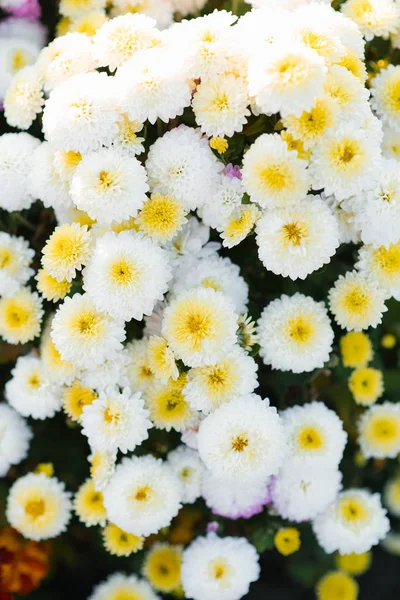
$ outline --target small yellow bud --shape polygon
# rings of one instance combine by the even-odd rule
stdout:
[[[295,528],[285,528],[278,530],[274,537],[274,544],[276,548],[282,555],[287,556],[297,551],[300,547],[301,543],[300,536],[300,532]]]
[[[210,147],[215,150],[220,154],[221,154],[225,153],[228,148],[228,142],[226,139],[219,137],[212,137],[210,141]]]
[[[35,474],[43,474],[47,476],[48,477],[52,477],[54,473],[54,467],[52,463],[39,463],[35,469]]]
[[[381,342],[381,346],[386,349],[390,349],[394,348],[397,342],[396,336],[390,333],[387,333],[382,337]]]

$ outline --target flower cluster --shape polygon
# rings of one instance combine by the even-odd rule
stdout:
[[[370,63],[364,43],[381,36],[391,48],[400,47],[400,6],[393,0],[346,0],[339,11],[319,0],[259,0],[240,17],[225,9],[198,16],[203,0],[61,0],[58,36],[45,47],[37,23],[6,21],[0,48],[0,90],[8,125],[17,129],[0,136],[0,205],[9,228],[0,233],[0,338],[14,361],[0,407],[0,476],[13,472],[5,513],[9,524],[27,539],[39,542],[64,534],[74,512],[83,527],[100,527],[105,551],[120,557],[143,552],[141,575],[114,573],[94,588],[89,600],[158,599],[160,593],[180,593],[195,600],[239,600],[260,576],[259,553],[274,545],[283,556],[299,551],[306,530],[326,554],[334,554],[338,569],[325,574],[316,587],[319,600],[357,598],[356,576],[368,568],[371,548],[386,538],[391,524],[373,482],[340,469],[356,440],[358,469],[371,458],[376,465],[400,455],[400,405],[385,390],[385,361],[393,361],[399,328],[381,325],[400,296],[400,65]],[[39,422],[55,418],[79,434],[86,473],[78,482],[64,477],[50,465],[15,467],[26,459]],[[393,515],[400,516],[400,479],[392,467],[384,489],[384,503]],[[25,16],[32,3],[0,0],[3,9]],[[378,331],[387,332],[378,351],[375,347]],[[16,31],[24,37],[17,47]],[[44,136],[32,135],[38,126]]]

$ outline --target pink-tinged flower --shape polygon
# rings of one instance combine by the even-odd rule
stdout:
[[[28,19],[32,21],[39,20],[41,15],[41,8],[38,0],[22,0],[20,4],[14,7],[5,8],[6,12],[7,12],[18,18],[24,18]]]
[[[230,163],[223,169],[223,174],[227,176],[231,179],[238,178],[236,179],[242,180],[242,176],[239,165],[234,165]]]

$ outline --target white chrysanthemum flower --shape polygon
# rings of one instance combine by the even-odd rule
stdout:
[[[127,14],[117,17],[105,23],[96,33],[94,37],[94,54],[96,58],[98,66],[107,67],[112,71],[119,67],[141,50],[151,47],[158,38],[159,34],[155,28],[155,21],[147,16],[140,14]]]
[[[340,554],[361,553],[368,551],[386,536],[390,528],[390,524],[385,511],[382,507],[380,496],[361,489],[350,489],[339,494],[337,500],[328,507],[326,511],[317,517],[313,523],[313,529],[319,543],[326,553],[330,554],[338,550]]]
[[[253,394],[234,399],[220,407],[201,422],[197,439],[200,456],[208,469],[218,477],[242,482],[253,481],[260,481],[271,475],[276,474],[282,465],[286,449],[286,441],[285,432],[279,416],[275,408],[269,406],[269,400],[263,401],[260,397]]]
[[[56,227],[54,231],[48,239],[42,250],[42,267],[59,282],[66,280],[70,282],[75,278],[77,270],[81,270],[82,266],[89,260],[91,253],[91,235],[86,226],[81,227],[77,222]]]
[[[82,153],[97,149],[104,145],[109,145],[118,131],[118,123],[120,116],[117,110],[117,102],[114,94],[115,82],[105,74],[96,72],[76,75],[70,78],[52,91],[45,105],[43,116],[43,130],[47,140],[60,149],[68,151],[72,150]]]
[[[136,119],[142,122],[148,121],[153,124],[159,119],[167,123],[171,119],[183,114],[184,108],[190,105],[191,97],[191,90],[179,64],[180,60],[179,56],[173,55],[165,48],[154,47],[140,52],[118,69],[116,76],[116,84],[119,90],[121,109],[132,119]]]
[[[117,457],[116,453],[104,452],[97,450],[93,450],[92,454],[88,458],[90,465],[90,474],[93,480],[96,489],[102,491],[108,483],[115,470],[116,457]]]
[[[250,116],[250,112],[247,107],[250,103],[247,90],[247,86],[244,80],[233,75],[220,75],[209,80],[199,84],[193,99],[192,105],[196,120],[204,133],[208,136],[233,136],[235,132],[240,132],[247,121],[246,117]]]
[[[254,96],[258,107],[263,113],[271,115],[280,112],[282,116],[291,115],[299,116],[304,111],[310,110],[314,104],[316,99],[322,95],[326,71],[324,60],[318,53],[301,43],[291,40],[288,45],[280,42],[268,46],[268,52],[260,52],[254,53],[249,62],[249,71],[248,75],[250,96]]]
[[[386,484],[384,490],[384,500],[385,504],[388,508],[389,512],[396,517],[400,517],[400,478],[397,476],[389,480]]]
[[[332,65],[329,70],[324,87],[326,96],[332,100],[336,107],[336,122],[341,121],[345,123],[351,123],[357,128],[362,126],[366,116],[371,117],[372,113],[368,102],[369,98],[369,91],[364,87],[363,83],[356,76],[343,66],[337,65]]]
[[[151,368],[148,351],[148,346],[149,340],[144,338],[140,340],[134,340],[126,346],[127,358],[127,365],[126,372],[130,387],[141,391],[146,392],[153,383],[157,380],[156,375]]]
[[[344,276],[340,276],[329,292],[329,305],[337,323],[342,327],[349,331],[353,330],[360,331],[369,327],[376,327],[382,320],[383,313],[387,311],[385,304],[386,294],[371,277],[366,277],[363,273],[359,273],[355,272],[349,272]]]
[[[243,185],[253,202],[257,202],[262,208],[273,208],[284,207],[299,201],[305,197],[310,187],[306,161],[299,158],[296,151],[287,149],[288,147],[278,134],[263,134],[252,144],[244,156],[242,173],[243,177]]]
[[[258,253],[261,261],[267,269],[278,275],[288,276],[293,280],[304,279],[311,273],[329,262],[339,245],[339,232],[337,219],[325,202],[318,197],[309,196],[304,200],[291,207],[266,212],[257,223],[257,237]]]
[[[36,292],[31,292],[29,288],[22,287],[11,297],[3,297],[0,301],[0,336],[6,341],[11,344],[23,344],[32,340],[39,335],[44,312],[42,306],[42,301]]]
[[[113,453],[119,450],[124,453],[132,451],[148,437],[148,431],[152,425],[148,419],[149,413],[144,407],[144,402],[139,391],[133,395],[129,388],[125,388],[121,394],[117,389],[109,388],[100,393],[99,397],[92,403],[84,407],[81,420],[83,428],[82,433],[87,436],[90,446],[100,451]]]
[[[363,455],[367,458],[394,458],[400,453],[400,405],[389,402],[385,402],[382,404],[376,404],[367,409],[362,415],[358,422],[359,442]]]
[[[271,485],[270,491],[274,509],[282,518],[297,522],[315,519],[318,515],[325,511],[330,504],[335,501],[341,488],[341,473],[336,467],[330,466],[326,468],[314,470],[303,466],[294,468],[291,463],[283,467]]]
[[[183,445],[181,445],[167,455],[167,462],[178,479],[181,485],[182,501],[185,505],[195,502],[197,498],[201,495],[201,490],[204,466],[198,454],[198,452]]]
[[[166,527],[177,514],[181,506],[181,492],[179,482],[172,469],[160,460],[149,455],[140,457],[125,458],[117,467],[104,491],[104,503],[107,510],[108,519],[129,533],[146,536],[158,532],[162,527]]]
[[[315,301],[310,297],[297,293],[292,296],[283,295],[279,298],[274,300],[265,308],[258,322],[258,329],[260,348],[260,354],[265,364],[270,364],[272,368],[296,373],[307,372],[323,366],[328,361],[333,341],[334,335],[324,303]]]
[[[59,8],[60,14],[71,19],[79,18],[84,14],[90,12],[94,10],[100,10],[104,9],[106,4],[106,0],[61,0]]]
[[[391,128],[384,127],[383,132],[382,152],[384,157],[389,159],[400,160],[400,132],[392,130]]]
[[[165,385],[158,381],[146,390],[146,405],[150,411],[150,417],[155,427],[169,431],[173,429],[180,432],[197,425],[199,421],[200,417],[199,413],[191,408],[184,395],[183,390],[187,380],[186,373],[183,373],[175,380],[170,379]]]
[[[299,467],[306,469],[317,468],[321,470],[332,467],[337,468],[342,458],[347,439],[347,435],[343,428],[343,423],[336,413],[321,402],[313,402],[300,406],[295,406],[280,413],[286,433],[288,445],[288,453],[285,465],[290,464],[295,471]]]
[[[337,104],[334,99],[327,94],[317,99],[314,105],[309,111],[305,111],[298,117],[290,115],[283,119],[283,123],[287,130],[287,134],[293,137],[296,142],[300,141],[306,151],[312,148],[322,137],[328,130],[335,126],[338,120],[339,109]]]
[[[53,417],[57,411],[61,409],[62,402],[60,390],[50,381],[45,372],[42,363],[39,358],[31,355],[19,357],[12,372],[12,378],[6,383],[5,390],[6,399],[13,408],[24,417],[31,417],[34,419],[43,419]]]
[[[137,120],[130,120],[127,114],[122,114],[120,119],[117,124],[118,126],[118,132],[113,139],[112,146],[124,154],[130,156],[141,155],[144,151],[143,143],[146,139],[136,134],[142,131],[143,125]]]
[[[173,22],[173,6],[169,0],[113,0],[113,7],[111,13],[112,16],[117,16],[124,15],[127,13],[132,13],[134,14],[141,13],[153,19],[158,29],[162,30],[171,26]]]
[[[73,206],[69,191],[69,186],[67,181],[61,179],[54,166],[55,152],[55,148],[47,142],[42,142],[34,151],[31,160],[31,166],[27,182],[29,193],[36,199],[40,199],[46,208],[68,209]]]
[[[396,297],[400,295],[400,238],[397,243],[393,243],[388,246],[373,247],[372,245],[365,245],[360,248],[358,261],[355,266],[360,271],[373,278],[381,288],[385,289],[387,294]]]
[[[158,594],[157,596],[147,581],[140,579],[135,575],[127,575],[120,573],[114,573],[103,582],[95,586],[88,600],[116,600],[126,598],[126,600],[136,599],[139,600],[160,600]]]
[[[237,320],[233,305],[221,292],[217,292],[210,288],[197,288],[183,293],[173,300],[164,313],[162,331],[176,357],[184,361],[186,365],[192,367],[212,365],[219,361],[234,346],[236,339]]]
[[[400,9],[396,2],[392,0],[347,0],[341,7],[342,12],[356,23],[367,41],[371,41],[375,36],[387,39],[390,33],[396,33],[398,27],[400,16]]]
[[[202,491],[202,495],[207,505],[214,514],[232,520],[240,518],[249,518],[261,512],[270,499],[268,488],[269,479],[260,481],[246,482],[246,486],[240,486],[236,480],[228,480],[217,477],[210,471],[206,470],[203,476]]]
[[[190,127],[178,127],[166,133],[151,146],[146,163],[146,168],[149,180],[150,189],[154,192],[180,200],[186,210],[194,210],[202,205],[205,197],[212,194],[219,180],[219,173],[224,166],[218,162],[208,145],[207,140],[201,138],[200,134]]]
[[[38,70],[33,66],[26,66],[18,71],[11,81],[4,98],[4,112],[7,122],[10,126],[25,130],[29,129],[38,114],[41,113],[44,102],[44,98],[42,90],[42,81]]]
[[[16,481],[11,487],[7,500],[6,516],[9,523],[26,538],[38,541],[56,537],[66,529],[71,515],[71,508],[70,493],[65,491],[65,484],[52,477],[47,477],[46,475],[29,473]]]
[[[116,321],[109,316],[98,311],[87,295],[76,294],[72,297],[67,297],[57,311],[52,323],[51,336],[56,348],[60,353],[62,358],[82,368],[92,368],[108,359],[112,359],[122,347],[122,343],[125,338],[124,326],[120,321]]]
[[[80,487],[77,491],[74,497],[73,504],[74,510],[80,521],[88,527],[99,525],[103,527],[106,525],[106,512],[103,503],[103,497],[101,492],[96,489],[92,479],[88,478]]]
[[[54,384],[61,385],[65,384],[69,385],[77,375],[80,367],[62,359],[60,354],[55,346],[50,334],[51,330],[51,318],[46,325],[46,327],[42,335],[40,349],[41,360],[46,377]]]
[[[135,157],[125,155],[115,148],[105,148],[98,151],[87,154],[78,165],[73,176],[70,190],[72,199],[79,210],[85,211],[92,219],[104,224],[123,221],[135,216],[145,200],[148,189],[146,173],[144,168]]]
[[[33,64],[39,55],[40,47],[37,43],[25,38],[17,38],[7,37],[0,39],[0,99],[4,98],[5,93],[11,82],[13,76],[22,68]]]
[[[154,373],[157,380],[166,383],[171,378],[174,380],[178,379],[179,375],[179,370],[176,363],[175,357],[166,340],[160,336],[151,335],[148,341],[147,350],[148,360],[151,371]]]
[[[237,176],[230,177],[228,172],[227,174],[221,173],[219,181],[211,195],[205,199],[204,203],[199,211],[201,217],[204,224],[214,228],[224,225],[234,211],[240,206],[244,191],[243,185],[241,179]]]
[[[257,376],[257,362],[237,345],[231,351],[226,354],[222,360],[211,366],[207,366],[194,368],[189,371],[187,383],[183,391],[185,398],[193,409],[198,410],[206,414],[212,412],[221,405],[241,396],[251,394],[258,385]]]
[[[162,300],[164,294],[168,289],[168,283],[172,275],[169,267],[167,254],[150,240],[137,233],[126,231],[119,233],[107,233],[97,241],[91,260],[84,271],[84,288],[90,298],[98,309],[106,312],[115,318],[128,321],[134,318],[141,321],[143,314],[151,314],[157,300]]]
[[[0,296],[13,296],[21,286],[27,283],[29,279],[35,272],[29,266],[34,256],[34,252],[29,246],[28,242],[21,237],[12,236],[4,232],[0,232]]]
[[[313,188],[317,190],[324,188],[326,194],[334,194],[338,200],[343,200],[363,190],[371,189],[376,183],[379,170],[380,156],[379,144],[358,127],[349,123],[329,131],[315,147],[309,167]]]
[[[16,211],[29,208],[34,200],[27,185],[27,178],[30,171],[32,160],[32,154],[36,147],[40,146],[40,141],[29,134],[25,133],[10,133],[0,136],[0,184],[2,192],[0,202],[0,207],[5,210],[10,211]]]
[[[243,537],[232,537],[218,538],[214,533],[204,537],[198,537],[186,548],[183,554],[183,560],[181,569],[182,585],[186,596],[195,600],[238,600],[247,594],[250,584],[258,579],[260,571],[258,560],[258,555],[254,547]]]
[[[27,456],[31,438],[33,434],[30,428],[24,419],[14,410],[6,404],[2,402],[0,405],[0,476],[4,477],[11,466],[19,463]]]
[[[176,297],[183,292],[195,288],[210,288],[216,291],[221,292],[234,304],[236,312],[240,314],[247,311],[248,295],[248,286],[243,278],[240,274],[240,268],[232,262],[228,257],[213,256],[207,259],[201,259],[186,269],[177,270],[172,291]]]

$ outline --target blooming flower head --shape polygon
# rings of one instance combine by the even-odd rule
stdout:
[[[130,600],[130,598],[140,598],[140,600],[159,600],[159,598],[153,591],[150,585],[145,581],[140,579],[134,575],[125,575],[121,573],[114,573],[105,581],[96,586],[90,595],[89,600],[116,600],[120,598],[125,598]]]
[[[346,367],[350,367],[354,368],[366,366],[373,358],[373,349],[372,344],[368,336],[364,332],[350,331],[341,337],[339,342],[343,365]]]
[[[98,397],[96,392],[92,389],[83,385],[80,381],[75,379],[70,386],[66,386],[63,392],[63,406],[64,410],[70,419],[77,422],[81,421],[83,410],[85,406],[92,403]]]
[[[362,451],[365,457],[384,458],[395,458],[400,451],[400,407],[396,403],[385,402],[382,404],[372,406],[362,415],[358,423],[359,437],[359,443]]]
[[[47,477],[46,475],[30,473],[18,479],[12,486],[8,494],[6,514],[8,522],[28,539],[39,540],[53,538],[65,530],[70,519],[71,511],[70,493],[66,492],[64,484],[53,477]]]
[[[0,476],[4,477],[11,465],[17,464],[23,460],[27,454],[32,436],[32,431],[26,422],[13,408],[2,402],[0,405]]]
[[[44,269],[39,269],[35,278],[37,281],[37,288],[44,299],[53,302],[57,302],[65,297],[70,291],[73,283],[64,279],[59,281]]]
[[[181,431],[189,428],[198,422],[198,414],[190,405],[184,395],[183,390],[187,381],[186,373],[182,373],[175,381],[171,379],[165,384],[159,383],[153,384],[146,392],[147,406],[150,412],[150,417],[156,427],[160,429]]]
[[[34,255],[34,251],[29,246],[28,242],[21,237],[12,236],[4,232],[0,232],[0,296],[12,296],[22,285],[26,284],[29,279],[32,275],[33,271],[29,266]]]
[[[259,209],[254,204],[237,206],[237,209],[233,211],[225,223],[217,228],[221,233],[221,237],[223,240],[223,246],[229,248],[236,246],[250,234],[261,213]]]
[[[84,264],[88,261],[91,251],[91,237],[86,226],[82,227],[76,223],[71,223],[57,227],[46,243],[43,249],[42,264],[45,270],[59,282],[65,280],[69,282],[75,277],[76,271],[81,269]]]
[[[382,37],[387,39],[390,33],[395,33],[397,29],[400,13],[396,3],[389,0],[348,0],[340,7],[345,15],[355,21],[367,41],[371,40],[376,36]]]
[[[284,528],[277,531],[274,537],[274,544],[279,553],[285,556],[292,554],[299,549],[301,544],[300,539],[300,532],[295,528]]]
[[[13,78],[8,88],[4,98],[4,114],[9,125],[13,127],[17,127],[23,130],[27,130],[42,110],[45,103],[42,88],[42,82],[37,69],[33,66],[27,66],[20,69]]]
[[[349,379],[349,388],[352,393],[356,403],[364,406],[368,406],[375,403],[379,397],[383,394],[384,388],[383,375],[381,371],[377,369],[365,367],[361,367],[355,370],[354,370]]]
[[[343,600],[357,600],[359,588],[357,582],[347,574],[340,571],[330,571],[319,580],[316,587],[316,591],[318,600],[331,600],[334,598],[343,598]]]
[[[362,574],[367,571],[371,564],[372,558],[372,553],[369,551],[364,553],[336,554],[336,562],[337,566],[340,570],[353,575],[358,575]]]
[[[182,547],[171,545],[167,543],[155,543],[147,554],[143,566],[143,573],[146,578],[154,589],[166,593],[170,593],[177,589],[181,583],[181,575]]]
[[[335,126],[337,122],[338,112],[338,107],[334,100],[328,94],[316,100],[315,105],[309,111],[305,111],[298,117],[289,114],[283,121],[283,122],[289,133],[295,139],[301,140],[306,149],[311,148],[324,134],[327,130]]]
[[[150,237],[155,241],[162,242],[168,241],[172,239],[187,221],[185,217],[186,212],[182,206],[181,202],[169,196],[163,196],[159,194],[152,194],[150,199],[146,200],[136,219],[140,232],[141,231]]]
[[[103,504],[103,496],[101,492],[96,490],[93,480],[89,478],[81,485],[76,494],[74,500],[74,509],[80,521],[84,523],[87,527],[95,525],[104,525],[106,520],[106,511]]]
[[[42,303],[37,293],[31,291],[27,288],[20,288],[12,297],[3,297],[0,301],[0,336],[7,342],[12,344],[25,343],[32,340],[39,335],[41,323],[43,315]]]
[[[356,266],[359,270],[365,273],[375,279],[377,283],[391,295],[398,295],[400,292],[400,241],[386,246],[373,247],[369,245],[361,247],[359,254],[359,260]]]
[[[127,532],[126,532],[113,523],[108,523],[102,532],[103,542],[105,549],[111,554],[115,556],[128,556],[139,551],[143,548],[144,538],[141,536],[136,536]]]

